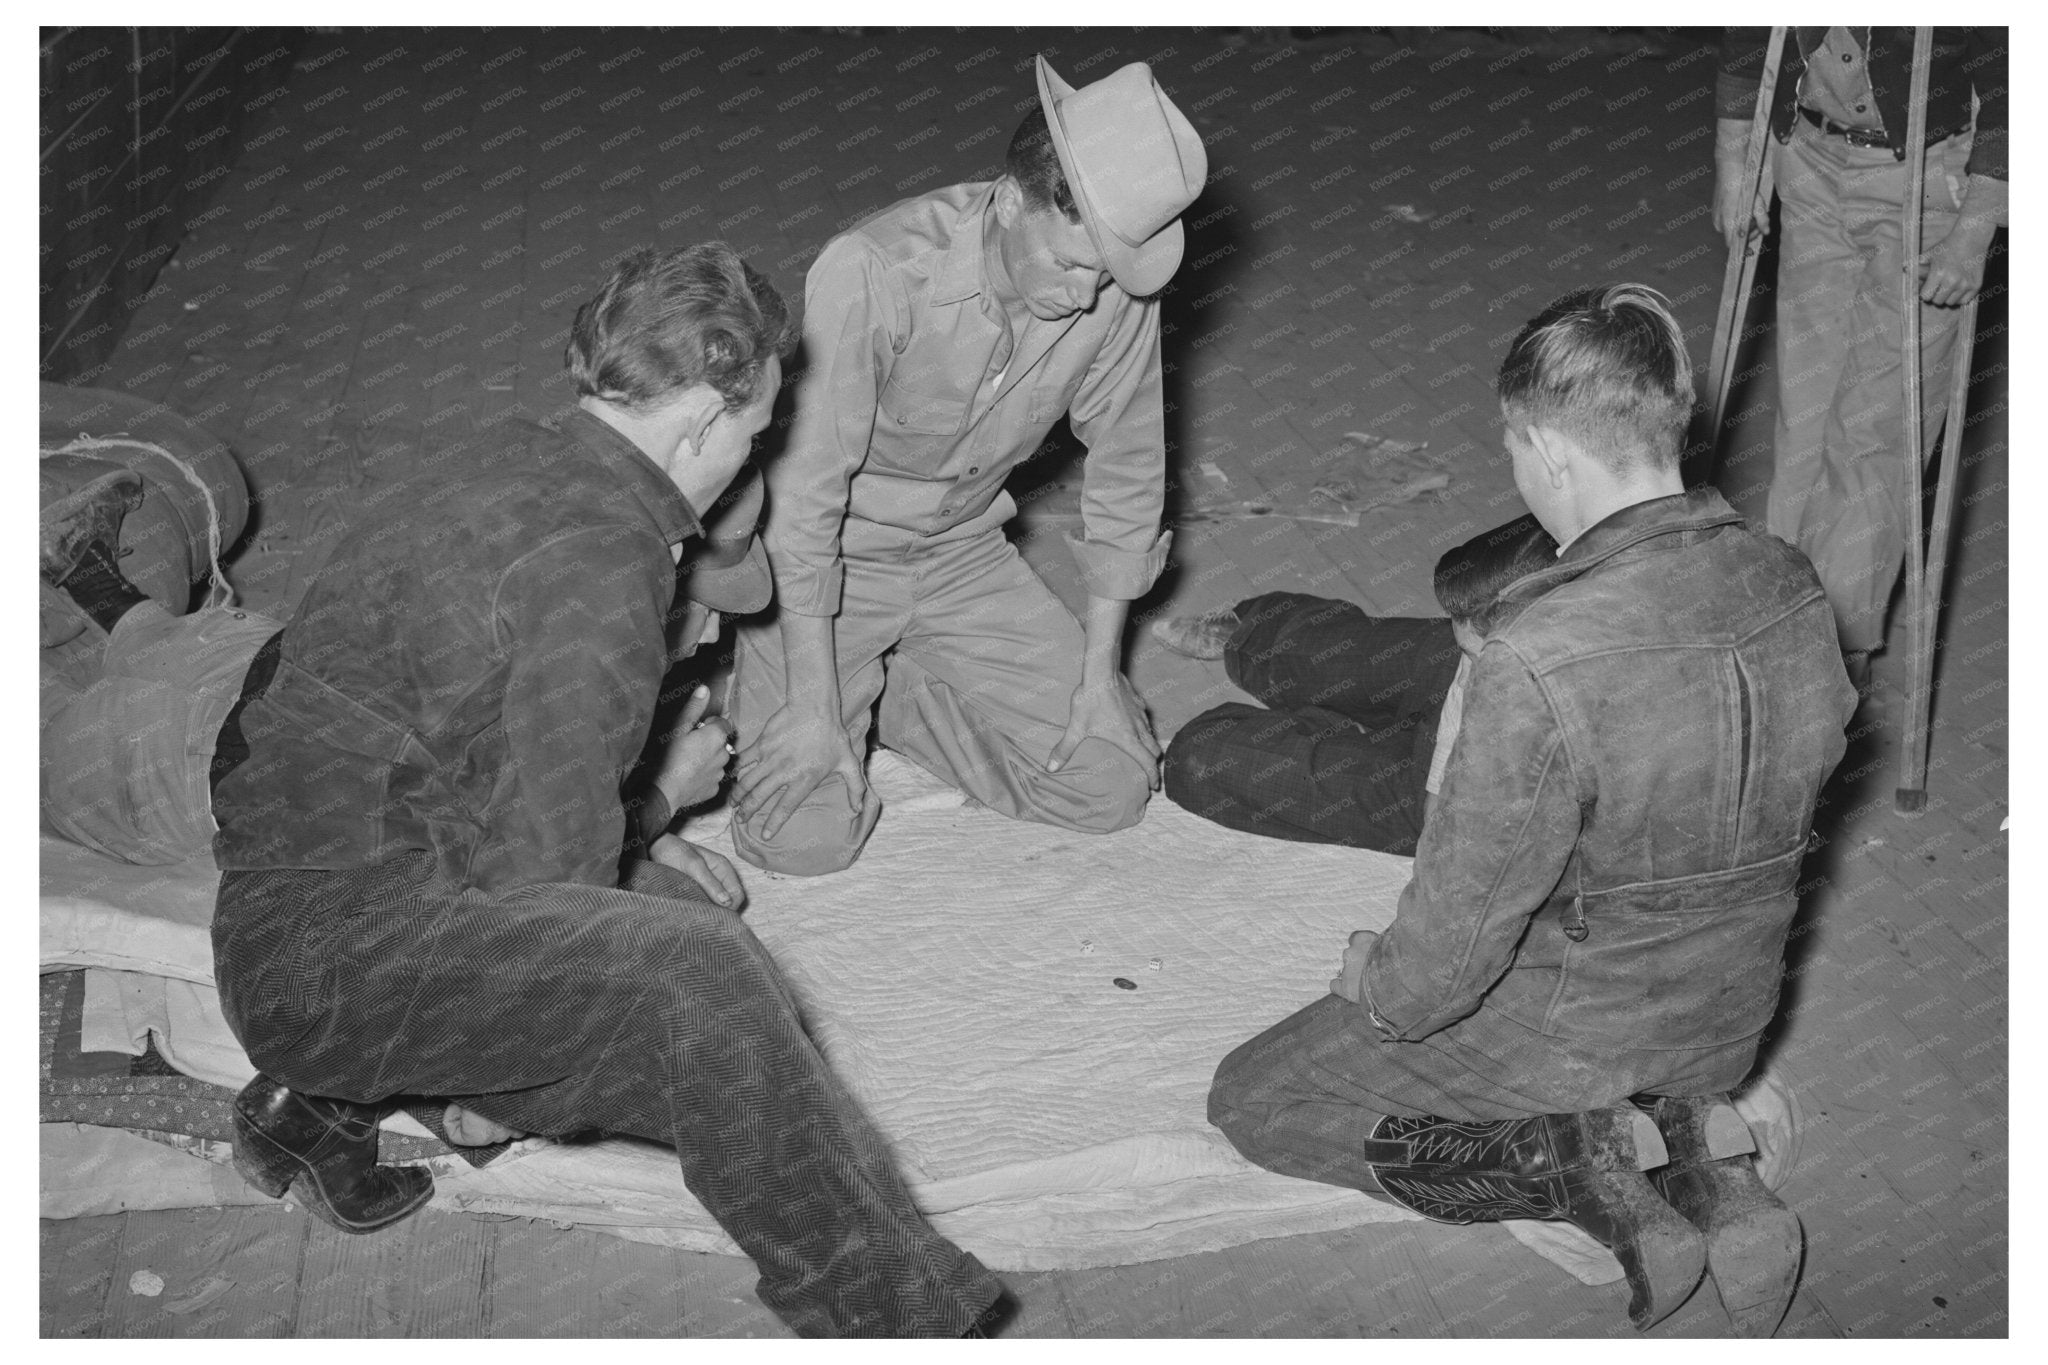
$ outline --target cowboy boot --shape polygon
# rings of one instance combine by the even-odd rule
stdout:
[[[307,1207],[325,1222],[347,1233],[367,1233],[403,1219],[426,1203],[434,1190],[432,1175],[424,1169],[376,1164],[378,1111],[374,1107],[303,1094],[259,1073],[234,1100],[234,1165],[249,1183],[274,1198],[281,1198],[295,1182]]]
[[[1755,1138],[1725,1092],[1701,1097],[1661,1097],[1651,1112],[1672,1160],[1650,1178],[1668,1202],[1706,1235],[1709,1270],[1738,1336],[1771,1337],[1790,1305],[1800,1268],[1803,1239],[1799,1218],[1760,1181],[1752,1159]]]
[[[43,504],[40,515],[41,634],[45,648],[77,636],[87,621],[104,636],[129,609],[147,599],[123,574],[118,562],[123,521],[142,501],[142,478],[131,470],[117,469],[94,475],[74,487],[46,464],[41,479]]]
[[[1640,1172],[1663,1164],[1667,1156],[1655,1125],[1639,1110],[1627,1105],[1601,1110],[1472,1123],[1441,1118],[1383,1117],[1365,1142],[1365,1158],[1388,1199],[1436,1221],[1460,1223],[1521,1218],[1570,1221],[1610,1249],[1622,1265],[1631,1293],[1628,1310],[1635,1327],[1646,1330],[1682,1305],[1700,1280],[1707,1259],[1703,1236],[1660,1197]]]
[[[77,567],[91,545],[117,546],[122,519],[142,502],[142,481],[139,475],[127,469],[111,469],[77,487],[67,488],[63,479],[54,479],[48,470],[43,471],[40,522],[40,573],[47,582],[60,585]]]

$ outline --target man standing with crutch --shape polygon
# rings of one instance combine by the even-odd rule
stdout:
[[[1870,656],[1885,646],[1886,608],[1918,515],[1909,478],[1904,391],[1903,214],[1914,178],[1908,150],[1923,158],[1919,307],[1922,449],[1931,449],[1946,416],[1961,306],[1976,298],[1993,234],[2006,220],[2008,170],[2006,29],[1981,27],[1933,29],[1921,146],[1909,150],[1911,27],[1791,27],[1771,97],[1768,177],[1782,203],[1777,305],[1779,383],[1774,475],[1766,510],[1767,528],[1811,557],[1835,611],[1845,664],[1860,692],[1868,689]],[[1715,222],[1734,251],[1766,227],[1770,198],[1746,163],[1761,78],[1771,60],[1767,28],[1725,30],[1717,89]]]

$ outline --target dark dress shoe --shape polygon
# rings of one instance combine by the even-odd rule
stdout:
[[[302,1094],[260,1073],[238,1095],[234,1104],[234,1163],[247,1182],[274,1198],[281,1198],[296,1183],[300,1197],[315,1216],[346,1233],[366,1233],[395,1223],[422,1207],[432,1196],[433,1179],[425,1169],[377,1165],[377,1111],[374,1107]]]

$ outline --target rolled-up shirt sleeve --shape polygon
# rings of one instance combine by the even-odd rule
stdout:
[[[1158,302],[1151,299],[1127,302],[1070,403],[1069,422],[1077,438],[1087,447],[1082,496],[1083,537],[1066,536],[1088,591],[1096,597],[1132,601],[1148,592],[1164,567],[1172,533],[1160,531],[1165,473],[1163,390]]]
[[[620,784],[646,742],[666,661],[663,621],[673,583],[667,548],[657,537],[602,526],[567,536],[536,549],[505,575],[497,604],[502,643],[509,656],[501,712],[506,752],[486,816],[487,829],[470,870],[471,883],[491,892],[543,881],[615,887],[628,831]]]
[[[878,396],[903,327],[901,311],[888,284],[884,264],[873,247],[855,235],[830,242],[808,273],[803,334],[804,372],[796,386],[787,439],[780,454],[768,462],[770,505],[766,543],[779,607],[807,616],[831,616],[839,610],[844,578],[839,541],[852,477],[866,459],[873,435]]]
[[[1361,999],[1387,1034],[1402,1041],[1426,1037],[1471,1014],[1511,964],[1528,921],[1553,893],[1575,847],[1581,823],[1579,796],[1560,727],[1539,685],[1511,649],[1492,643],[1480,655],[1467,685],[1462,723],[1416,853],[1412,879],[1401,896],[1395,920],[1370,949]]]

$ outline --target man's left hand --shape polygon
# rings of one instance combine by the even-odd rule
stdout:
[[[1358,930],[1351,934],[1344,951],[1339,974],[1330,981],[1330,992],[1355,1004],[1361,1003],[1363,994],[1363,978],[1370,949],[1379,936],[1378,931]]]
[[[1047,761],[1047,772],[1059,772],[1084,740],[1091,737],[1102,739],[1128,753],[1148,775],[1151,790],[1159,790],[1161,747],[1153,734],[1145,708],[1121,673],[1112,673],[1108,684],[1095,684],[1085,679],[1072,695],[1069,724]]]
[[[1946,236],[1922,255],[1920,298],[1924,303],[1942,307],[1959,307],[1977,297],[1983,281],[1988,250],[1996,229],[1992,224],[1963,219],[1958,221]]]
[[[729,861],[719,853],[668,834],[657,839],[649,849],[649,856],[655,862],[682,872],[696,881],[718,906],[737,910],[745,901],[745,891],[738,874]]]

